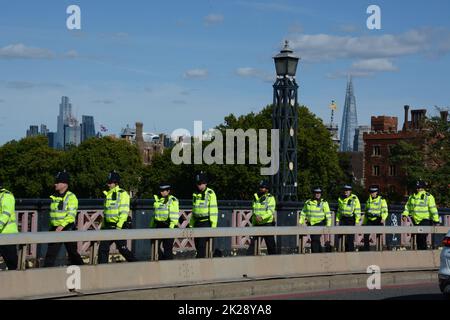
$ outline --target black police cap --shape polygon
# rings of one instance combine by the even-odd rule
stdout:
[[[266,180],[262,180],[261,182],[260,180],[259,188],[262,188],[269,189],[270,185],[269,187],[269,182]]]
[[[370,193],[379,192],[379,186],[375,185],[371,185],[369,189],[369,191]]]
[[[313,193],[323,193],[323,191],[321,187],[319,186],[313,188]]]
[[[160,182],[159,189],[161,191],[169,190],[171,189],[171,185],[169,183],[163,182],[161,184]]]
[[[196,184],[200,184],[207,183],[207,177],[205,173],[203,172],[199,172],[201,173],[196,174],[195,179]]]
[[[68,184],[70,180],[70,177],[68,173],[64,170],[57,173],[55,177],[55,182],[58,183],[64,183]]]
[[[115,171],[111,171],[108,176],[107,181],[109,183],[119,183],[120,181],[120,175]]]
[[[426,188],[427,185],[425,181],[421,180],[420,180],[416,182],[416,188]]]

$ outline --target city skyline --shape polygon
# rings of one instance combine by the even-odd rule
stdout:
[[[445,76],[450,70],[450,22],[445,14],[450,10],[449,1],[435,0],[426,2],[378,1],[382,14],[382,30],[368,30],[366,26],[368,4],[353,0],[344,3],[303,1],[300,5],[297,1],[210,1],[163,3],[135,2],[131,5],[122,3],[77,1],[81,9],[82,30],[69,31],[66,27],[68,1],[30,3],[19,0],[13,3],[6,3],[0,15],[0,130],[0,145],[12,139],[20,139],[30,123],[47,123],[51,131],[56,131],[52,119],[54,102],[61,96],[71,96],[75,116],[88,112],[111,132],[118,134],[125,124],[141,120],[154,132],[170,132],[178,128],[191,128],[195,120],[202,120],[208,128],[222,123],[225,116],[231,113],[238,115],[259,111],[272,101],[272,85],[276,77],[272,56],[278,52],[286,38],[301,59],[297,75],[300,102],[327,123],[329,118],[328,102],[335,99],[337,106],[336,119],[342,119],[346,76],[352,73],[357,90],[359,124],[369,125],[371,115],[387,115],[402,118],[401,107],[406,104],[416,108],[427,108],[429,116],[435,114],[433,105],[449,106],[448,81]],[[109,15],[103,14],[106,7]]]

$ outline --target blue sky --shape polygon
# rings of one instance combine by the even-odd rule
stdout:
[[[415,108],[427,108],[434,114],[434,106],[450,106],[449,82],[450,66],[450,2],[446,0],[413,1],[306,1],[250,0],[108,1],[104,0],[84,1],[9,1],[1,0],[0,18],[0,144],[23,137],[29,125],[45,123],[52,130],[56,130],[56,117],[61,96],[69,95],[79,120],[83,114],[94,115],[97,126],[103,123],[113,133],[119,133],[121,128],[143,120],[145,131],[169,133],[178,128],[193,130],[193,120],[203,120],[205,129],[220,124],[228,113],[242,114],[258,110],[272,102],[272,84],[274,80],[273,56],[279,51],[285,38],[289,40],[296,53],[302,57],[297,74],[300,101],[328,123],[330,116],[328,106],[331,100],[336,100],[339,108],[337,118],[340,126],[347,74],[353,73],[359,125],[369,125],[371,115],[391,115],[399,117],[399,123],[403,123],[403,105],[408,104]],[[71,3],[81,7],[81,31],[71,31],[66,28],[67,8]],[[372,3],[381,7],[382,30],[368,30],[366,9]]]

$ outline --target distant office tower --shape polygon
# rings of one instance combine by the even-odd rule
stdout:
[[[95,137],[95,127],[94,120],[93,116],[87,116],[83,115],[82,117],[81,132],[81,142],[82,142],[90,138]]]
[[[48,140],[48,143],[49,147],[54,148],[56,148],[55,141],[56,133],[54,132],[48,132],[47,136]]]
[[[49,131],[46,125],[42,124],[40,126],[40,135],[47,136],[49,132]]]
[[[64,148],[65,148],[72,145],[73,146],[78,146],[81,142],[81,127],[78,122],[75,118],[70,118],[67,125],[64,126]]]
[[[364,133],[369,133],[371,132],[371,128],[368,126],[357,126],[359,127],[355,130],[354,145],[354,152],[364,152],[364,141],[363,137]]]
[[[35,125],[31,125],[29,129],[28,129],[26,133],[26,137],[34,137],[39,135],[39,127]]]
[[[345,102],[340,135],[340,152],[352,152],[354,149],[354,142],[355,130],[357,129],[358,123],[357,118],[356,101],[353,88],[352,78],[350,76],[347,86]]]
[[[57,149],[64,149],[65,147],[65,127],[70,125],[69,124],[70,120],[72,117],[72,105],[69,101],[68,97],[63,96],[62,99],[59,110],[59,114],[57,120],[56,144]]]

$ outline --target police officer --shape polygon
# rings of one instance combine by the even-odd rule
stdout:
[[[13,234],[18,233],[18,229],[16,220],[15,207],[15,199],[13,194],[9,191],[3,188],[3,187],[0,181],[0,235]],[[0,254],[5,262],[8,270],[17,270],[18,264],[17,245],[5,245],[0,247]]]
[[[269,193],[269,183],[266,181],[261,181],[259,185],[259,192],[254,194],[253,205],[252,226],[256,227],[275,226],[274,213],[275,215],[276,202],[275,197]],[[276,254],[276,250],[275,237],[272,235],[268,236],[263,236],[265,242],[267,247],[268,253],[270,255]],[[247,251],[247,255],[254,255],[255,245],[256,241],[259,241],[259,237],[255,236],[251,238],[251,242],[249,247]]]
[[[104,191],[105,196],[104,207],[104,215],[101,228],[103,230],[115,229],[119,230],[128,228],[129,222],[130,202],[130,198],[127,192],[119,186],[120,180],[120,176],[117,172],[113,171],[109,173],[107,180],[108,191]],[[109,257],[110,244],[115,243],[121,255],[129,262],[137,261],[137,260],[128,248],[126,240],[116,240],[112,241],[101,241],[99,247],[98,263],[101,264],[108,263]]]
[[[381,196],[379,194],[379,187],[375,185],[371,185],[369,189],[370,195],[366,203],[364,212],[363,225],[366,226],[381,226],[385,225],[386,220],[388,216],[388,208],[386,200]],[[364,234],[364,251],[370,251],[370,234]]]
[[[54,195],[50,196],[51,200],[50,209],[50,231],[55,232],[72,231],[76,229],[75,224],[78,206],[78,200],[75,194],[74,194],[68,190],[70,178],[68,173],[64,170],[57,173],[55,180],[55,191]],[[77,251],[77,242],[71,242],[69,243],[64,243],[69,259],[69,263],[72,265],[83,265],[84,263],[80,255]],[[48,245],[47,253],[44,261],[45,267],[53,267],[61,246],[61,243],[52,243]]]
[[[402,215],[403,217],[403,221],[407,222],[407,217],[411,216],[414,226],[424,226],[439,225],[440,221],[436,205],[434,196],[429,193],[425,191],[426,185],[424,181],[421,180],[416,182],[416,193],[412,194],[409,198],[405,206],[405,209]],[[427,250],[427,238],[428,234],[417,234],[417,246],[418,250]]]
[[[352,226],[359,225],[361,213],[361,209],[360,202],[357,196],[352,193],[352,185],[343,185],[343,194],[338,200],[338,209],[336,217],[336,225],[347,226]],[[345,251],[350,252],[354,251],[354,234],[347,235],[341,235],[339,240],[345,239]]]
[[[189,223],[189,227],[202,228],[216,228],[218,221],[218,211],[217,198],[215,192],[207,186],[207,177],[205,173],[201,172],[195,176],[195,180],[197,192],[193,193],[193,208],[191,217]],[[206,258],[206,244],[209,238],[195,238],[195,245],[197,252],[197,258]]]
[[[332,223],[331,218],[331,214],[328,202],[322,199],[322,194],[323,192],[321,187],[315,187],[313,190],[313,198],[306,201],[300,215],[299,224],[301,225],[305,225],[305,221],[308,226],[325,226],[330,227]],[[312,253],[322,253],[321,239],[321,235],[311,235],[311,249]]]
[[[170,194],[171,190],[170,184],[164,182],[159,185],[160,197],[158,195],[154,195],[154,216],[150,224],[150,228],[168,228],[172,229],[177,227],[179,218],[179,202],[177,198]],[[163,252],[159,246],[158,249],[160,260],[169,260],[173,259],[173,245],[174,239],[163,239],[162,243],[164,251]]]

